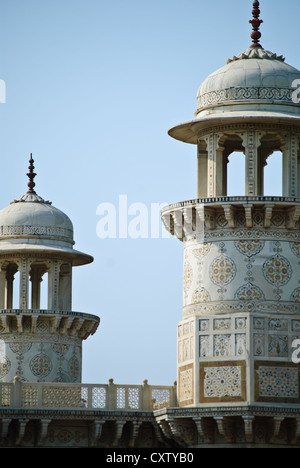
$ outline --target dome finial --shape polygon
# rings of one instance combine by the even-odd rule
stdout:
[[[251,34],[252,42],[251,48],[262,48],[261,44],[259,42],[260,37],[261,39],[261,34],[259,30],[261,23],[263,23],[263,20],[259,19],[260,13],[259,5],[259,1],[255,0],[257,1],[253,1],[253,9],[252,11],[253,19],[248,21],[250,22],[248,23],[252,24],[253,30]]]
[[[27,174],[29,181],[27,185],[28,185],[29,189],[27,192],[28,193],[36,193],[34,189],[35,185],[34,181],[33,181],[36,175],[36,173],[34,173],[34,164],[33,166],[34,161],[32,157],[32,152],[30,155],[29,165],[28,167],[29,171]]]

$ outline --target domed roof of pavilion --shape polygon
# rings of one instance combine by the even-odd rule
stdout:
[[[219,69],[206,78],[200,87],[197,96],[197,108],[196,115],[205,110],[207,113],[215,111],[220,107],[226,112],[225,106],[232,105],[248,104],[257,110],[260,109],[266,110],[267,106],[277,104],[288,106],[286,112],[294,113],[300,115],[300,107],[293,102],[292,94],[295,89],[291,87],[295,80],[300,80],[300,71],[290,65],[285,63],[284,58],[262,48],[253,48],[249,47],[245,52],[233,57],[225,66]],[[282,108],[281,112],[285,112]]]
[[[44,199],[38,195],[34,189],[35,185],[33,181],[35,176],[32,156],[31,156],[28,175],[29,179],[28,185],[29,190],[22,196],[14,200],[6,207],[0,211],[0,254],[11,252],[11,253],[24,252],[47,253],[53,255],[61,255],[71,258],[73,265],[80,265],[92,262],[93,258],[88,255],[73,249],[74,242],[73,235],[73,225],[69,217],[59,209],[53,206],[51,202]]]
[[[73,237],[73,226],[71,221],[67,215],[52,205],[52,203],[43,199],[35,193],[26,193],[26,194],[11,202],[10,205],[0,211],[0,239],[18,237],[24,237],[28,238],[38,236],[42,239],[51,239],[66,242],[70,244],[74,244]]]
[[[285,62],[285,58],[263,48],[259,42],[261,35],[259,28],[262,22],[259,18],[260,13],[258,1],[253,1],[253,18],[250,22],[254,28],[251,35],[252,43],[248,49],[236,56],[227,60],[227,64],[209,75],[200,86],[197,95],[197,107],[194,120],[172,127],[169,131],[170,136],[185,142],[193,143],[197,142],[196,132],[214,123],[236,121],[236,119],[244,119],[255,120],[275,118],[280,123],[288,120],[296,125],[300,125],[300,104],[294,97],[294,93],[300,82],[300,71]]]

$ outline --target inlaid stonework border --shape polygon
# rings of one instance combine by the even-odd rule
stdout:
[[[179,367],[178,372],[178,401],[179,407],[187,406],[194,404],[194,365],[195,364],[191,363],[184,366]]]

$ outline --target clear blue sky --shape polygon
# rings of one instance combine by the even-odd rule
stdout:
[[[250,44],[252,0],[126,0],[0,0],[0,78],[6,82],[6,104],[0,104],[1,208],[26,191],[26,176],[29,154],[33,153],[36,165],[38,193],[70,216],[74,224],[76,248],[94,256],[94,263],[74,270],[73,309],[101,316],[101,324],[96,334],[83,343],[83,383],[105,383],[112,377],[116,383],[139,384],[147,377],[150,384],[171,385],[176,378],[176,327],[182,313],[182,244],[176,239],[99,239],[96,234],[97,206],[107,201],[118,206],[119,195],[126,195],[129,205],[135,202],[143,203],[150,208],[151,203],[171,203],[196,197],[196,148],[171,139],[166,133],[169,127],[193,118],[198,87],[208,75],[225,64],[227,59],[245,50]],[[285,57],[288,63],[300,69],[299,36],[300,1],[296,0],[262,0],[262,46]]]

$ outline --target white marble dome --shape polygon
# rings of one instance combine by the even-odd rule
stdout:
[[[13,201],[6,207],[0,211],[0,254],[17,254],[33,252],[42,254],[61,255],[70,259],[73,266],[86,264],[93,262],[93,257],[89,255],[76,250],[72,247],[75,243],[73,237],[73,225],[69,217],[59,209],[53,206],[51,202],[45,200],[34,192],[27,192],[26,194]]]
[[[207,77],[199,87],[197,95],[197,106],[194,119],[174,126],[168,130],[168,134],[175,139],[188,143],[197,144],[197,133],[201,130],[213,125],[246,121],[250,122],[269,121],[276,119],[279,124],[292,124],[300,127],[300,109],[299,96],[300,71],[292,66],[285,63],[285,59],[261,47],[250,47],[244,52],[227,60],[227,64]]]
[[[300,80],[300,71],[293,67],[285,63],[284,58],[262,48],[250,48],[227,62],[227,64],[207,77],[201,85],[197,94],[197,108],[195,115],[197,116],[204,111],[210,112],[226,110],[227,105],[238,107],[238,106],[248,104],[253,108],[266,110],[268,106],[272,106],[270,110],[274,111],[274,104],[280,104],[280,108],[281,112],[285,112],[300,114],[300,107],[292,99],[292,94],[295,89],[293,86],[294,80]]]
[[[5,208],[0,211],[0,241],[10,239],[18,239],[24,241],[24,239],[36,241],[38,239],[43,242],[45,240],[51,240],[65,243],[73,245],[73,226],[71,221],[67,215],[53,206],[50,202],[43,199],[35,193],[26,193],[25,195],[13,201]]]

